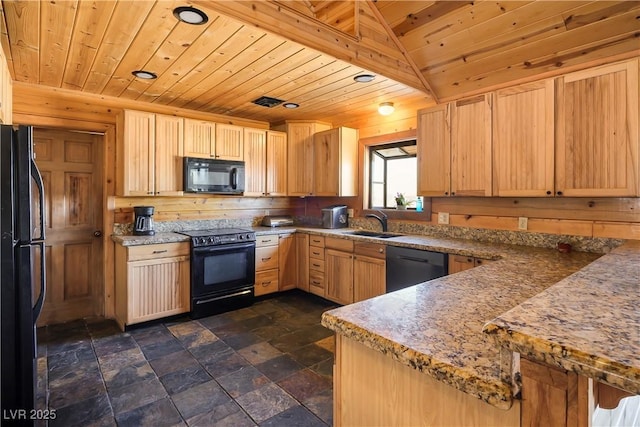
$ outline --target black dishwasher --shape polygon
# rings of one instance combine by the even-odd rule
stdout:
[[[387,246],[386,263],[386,292],[389,293],[400,289],[447,275],[448,271],[448,254],[401,247]]]

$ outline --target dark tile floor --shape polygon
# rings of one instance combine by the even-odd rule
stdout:
[[[83,320],[39,329],[38,387],[40,408],[56,409],[56,419],[48,422],[50,426],[176,426],[324,426],[332,424],[332,371],[334,347],[333,333],[320,325],[320,313],[335,306],[327,301],[299,291],[291,291],[256,303],[250,307],[197,320],[185,318],[135,328],[123,333],[113,321]]]

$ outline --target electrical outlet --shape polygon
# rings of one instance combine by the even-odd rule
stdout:
[[[353,218],[354,216],[354,209],[347,209],[348,217]]]
[[[445,212],[439,212],[438,215],[438,224],[449,224],[449,213]]]
[[[270,211],[269,210],[265,210],[264,213],[265,216],[269,216],[270,215]]]
[[[519,217],[518,220],[518,229],[521,230],[527,230],[528,228],[528,218],[526,217]]]

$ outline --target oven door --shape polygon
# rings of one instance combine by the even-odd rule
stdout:
[[[236,290],[253,286],[255,282],[255,242],[241,243],[216,246],[197,247],[192,249],[191,286],[191,293],[192,299],[229,294]]]

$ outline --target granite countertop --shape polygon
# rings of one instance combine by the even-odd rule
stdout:
[[[321,320],[324,326],[385,354],[402,363],[414,368],[497,407],[507,409],[511,406],[513,397],[510,384],[511,368],[511,355],[503,353],[491,336],[482,333],[484,324],[508,310],[534,296],[598,258],[599,254],[575,252],[566,254],[547,249],[482,243],[456,239],[432,239],[426,236],[407,236],[393,239],[389,244],[475,256],[502,259],[472,269],[326,312]]]
[[[640,307],[640,241],[630,241],[544,291],[497,317],[485,326],[485,332],[494,335],[499,344],[512,351],[521,353],[524,357],[575,372],[627,391],[633,394],[640,394]]]
[[[182,234],[171,232],[161,232],[151,236],[118,235],[112,235],[111,237],[113,241],[122,245],[123,246],[132,246],[156,244],[183,242],[187,242],[191,239],[187,236]]]

